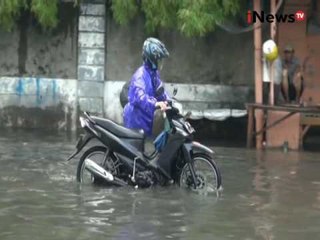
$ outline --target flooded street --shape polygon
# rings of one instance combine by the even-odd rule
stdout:
[[[320,154],[307,152],[294,152],[284,153],[280,151],[258,152],[241,148],[216,148],[216,161],[221,169],[224,190],[219,198],[212,196],[201,196],[181,190],[176,187],[143,190],[125,189],[108,189],[79,185],[75,178],[77,161],[66,162],[65,160],[74,149],[76,138],[67,136],[35,133],[7,132],[0,136],[0,240],[53,240],[72,239],[77,240],[92,239],[96,240],[115,239],[243,239],[282,239],[320,239]]]

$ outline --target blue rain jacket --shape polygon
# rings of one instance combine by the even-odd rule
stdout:
[[[162,83],[159,74],[158,70],[153,70],[145,63],[136,71],[131,79],[128,95],[128,102],[124,108],[123,117],[125,127],[133,129],[143,129],[147,136],[152,136],[153,118],[155,109],[155,105],[157,101],[165,101],[169,99],[167,93],[164,92],[161,96],[156,97],[156,90],[158,86]]]

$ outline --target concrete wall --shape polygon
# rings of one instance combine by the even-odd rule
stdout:
[[[0,52],[0,75],[3,76],[10,76],[19,75],[19,70],[18,66],[19,64],[18,58],[19,59],[18,51],[19,45],[19,31],[16,29],[11,32],[6,32],[0,29]]]
[[[79,107],[81,111],[89,111],[94,114],[103,115],[104,111],[103,104],[104,95],[105,67],[105,5],[102,3],[91,4],[83,3],[80,6],[79,26],[78,27],[79,31],[78,48],[79,53],[78,64],[78,77],[79,85],[78,89],[79,103]]]
[[[15,29],[11,32],[6,32],[0,29],[0,127],[50,128],[68,130],[75,129],[76,125],[77,101],[77,47],[78,9],[73,7],[73,3],[69,3],[60,5],[59,14],[60,23],[56,30],[48,32],[43,32],[29,14],[23,13]]]
[[[253,74],[254,67],[253,58],[253,36],[252,32],[236,35],[232,35],[218,29],[215,33],[210,34],[206,37],[189,39],[174,31],[160,31],[157,37],[165,43],[170,53],[170,58],[165,60],[163,69],[161,72],[161,77],[167,84],[169,90],[172,84],[178,86],[179,90],[179,99],[183,101],[186,109],[194,112],[198,109],[202,118],[204,116],[203,112],[208,109],[231,108],[244,109],[244,103],[252,100],[253,95],[253,91],[252,87],[254,83]],[[142,63],[141,54],[142,45],[145,39],[150,36],[145,33],[143,18],[136,18],[127,26],[123,27],[116,24],[111,15],[107,13],[106,32],[106,79],[104,99],[104,108],[106,116],[118,122],[122,122],[122,110],[118,96],[124,83],[129,80],[134,72]]]
[[[144,32],[143,18],[136,18],[128,27],[119,27],[111,18],[105,7],[105,1],[82,1],[79,9],[73,7],[73,3],[63,4],[59,12],[61,21],[57,30],[43,33],[30,16],[24,13],[16,29],[9,33],[5,32],[0,32],[0,94],[0,127],[42,127],[64,129],[75,129],[77,124],[77,117],[80,111],[88,111],[92,113],[110,118],[118,122],[122,122],[122,108],[120,107],[119,94],[124,82],[129,80],[135,70],[141,63],[141,48],[143,42],[148,35]],[[176,32],[160,31],[158,37],[166,43],[171,54],[161,74],[169,90],[176,84],[179,88],[179,96],[190,109],[196,109],[200,110],[222,108],[244,108],[244,103],[252,96],[252,91],[247,86],[253,85],[252,33],[237,35],[230,35],[219,30],[205,38],[186,39]]]
[[[76,123],[77,97],[77,80],[73,79],[30,78],[18,77],[0,77],[0,127],[14,127],[37,128],[46,128],[68,130],[74,130]]]
[[[77,23],[78,9],[73,7],[73,3],[66,3],[61,5],[59,12],[60,23],[56,30],[49,32],[43,33],[29,14],[22,14],[20,21],[12,32],[6,32],[0,29],[0,47],[1,51],[0,58],[0,76],[34,76],[41,77],[64,78],[71,78],[75,79],[77,72],[76,68],[77,64]]]
[[[171,56],[165,61],[163,70],[161,73],[162,77],[166,82],[185,83],[212,84],[235,85],[253,85],[253,71],[254,67],[253,62],[253,37],[252,32],[237,35],[233,35],[225,32],[218,29],[215,33],[210,34],[206,37],[189,39],[176,32],[170,31],[160,31],[158,37],[166,44]],[[126,27],[119,27],[109,15],[107,23],[107,30],[106,37],[107,41],[106,62],[106,69],[107,73],[106,78],[109,81],[124,81],[129,80],[133,72],[141,63],[141,50],[143,42],[148,35],[144,32],[144,23],[142,18],[138,18],[133,21]]]
[[[239,115],[243,116],[243,112],[247,112],[241,110],[245,108],[244,103],[247,102],[252,101],[253,89],[246,86],[231,86],[207,84],[192,84],[170,83],[166,83],[165,88],[168,94],[172,95],[174,88],[178,89],[177,95],[175,96],[183,106],[183,115],[190,111],[192,112],[191,119],[201,119],[203,118],[210,119],[214,118],[215,120],[219,119],[223,120],[230,115],[232,109],[234,109],[232,116],[237,116],[236,112],[240,110],[241,114]],[[119,98],[122,87],[125,83],[125,81],[106,81],[104,91],[104,109],[105,115],[117,122],[122,124],[122,109]],[[220,117],[213,117],[218,115]]]

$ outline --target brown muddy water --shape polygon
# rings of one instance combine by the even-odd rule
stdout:
[[[41,132],[5,132],[0,135],[0,240],[37,240],[134,239],[239,239],[250,240],[263,239],[267,240],[276,239],[302,239],[315,240],[320,238],[320,154],[308,152],[291,152],[285,153],[277,150],[259,152],[242,148],[213,147],[216,152],[216,161],[221,168],[224,189],[220,197],[212,196],[201,196],[173,187],[142,190],[126,189],[108,189],[78,184],[75,179],[77,161],[65,162],[66,157],[74,150],[76,138],[68,136]]]

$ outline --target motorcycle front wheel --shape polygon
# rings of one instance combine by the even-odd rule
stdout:
[[[179,183],[180,187],[190,189],[197,192],[202,193],[218,192],[221,188],[222,183],[221,176],[219,169],[213,159],[209,156],[205,154],[194,154],[193,159],[193,165],[195,173],[196,179],[196,187],[195,187],[190,168],[190,164],[188,163],[185,164],[181,171],[179,179]]]

